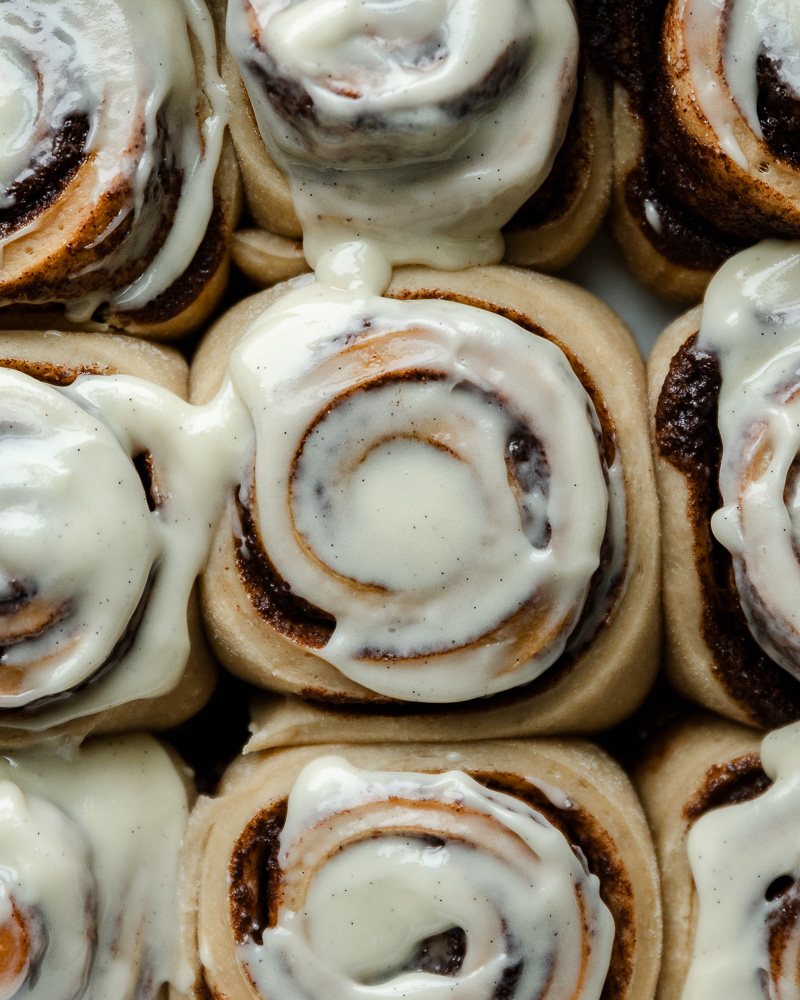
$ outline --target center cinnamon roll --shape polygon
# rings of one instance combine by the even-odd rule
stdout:
[[[380,694],[404,700],[442,702],[482,697],[529,682],[561,656],[583,613],[605,542],[623,554],[624,498],[617,455],[604,451],[600,423],[591,400],[559,348],[499,315],[451,301],[350,300],[316,287],[290,297],[253,325],[231,357],[231,379],[257,426],[253,481],[239,494],[247,524],[236,554],[242,575],[250,581],[253,559],[271,571],[249,596],[272,626],[290,640],[311,649],[347,677]],[[270,596],[285,587],[305,604],[294,608]],[[304,628],[303,613],[311,606],[318,628]]]
[[[654,539],[640,535],[639,504],[653,501],[640,395],[618,391],[605,359],[616,352],[638,364],[629,336],[587,297],[513,269],[485,268],[452,275],[421,269],[397,273],[385,296],[303,280],[243,302],[222,319],[201,347],[193,370],[193,401],[206,404],[228,383],[254,426],[255,446],[217,534],[203,582],[203,607],[213,644],[231,670],[258,685],[322,701],[367,707],[387,703],[409,715],[445,704],[479,710],[492,698],[506,725],[524,697],[568,710],[564,686],[594,711],[593,685],[613,684],[617,671],[627,675],[626,695],[639,698],[656,664],[650,650],[656,560],[635,554]],[[630,574],[647,564],[645,585],[629,589]],[[615,347],[594,335],[601,324]],[[530,711],[526,725],[543,725]],[[628,489],[633,477],[645,491]],[[630,628],[617,624],[630,612]]]

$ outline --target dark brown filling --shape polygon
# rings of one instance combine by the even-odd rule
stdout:
[[[800,96],[792,91],[780,76],[779,67],[762,53],[758,58],[757,67],[758,101],[758,115],[767,145],[774,156],[800,170]]]
[[[259,615],[282,635],[311,649],[323,649],[333,633],[336,619],[325,610],[294,594],[290,583],[281,576],[267,554],[249,503],[243,500],[241,491],[234,497],[236,518],[233,528],[235,554],[238,572],[252,604]],[[614,556],[610,522],[601,546],[600,563],[592,578],[582,614],[573,631],[574,636],[579,637],[541,677],[531,683],[482,700],[481,704],[502,704],[514,700],[521,692],[533,693],[547,688],[572,667],[584,648],[609,621],[621,591],[624,569],[611,580],[608,570]],[[598,443],[605,474],[617,455],[616,434],[612,421],[596,387],[583,366],[565,347],[520,313],[492,306],[492,310],[535,334],[558,344],[593,403],[601,428],[601,438]],[[531,476],[540,479],[545,493],[549,467],[538,439],[525,428],[517,427],[509,436],[505,458],[512,487],[521,493],[530,486]],[[331,692],[323,688],[307,687],[300,692],[304,698],[369,710],[371,705],[381,705],[382,710],[417,713],[437,709],[418,702],[406,705],[375,694],[365,698]],[[520,516],[533,543],[545,545],[550,535],[550,525],[528,517],[523,503]],[[488,303],[438,291],[426,290],[414,293],[403,293],[398,297],[420,299],[443,298],[489,309]],[[398,373],[397,378],[422,381],[443,377],[433,372]],[[364,659],[376,660],[389,658],[379,650],[366,649],[361,652]],[[378,388],[388,381],[382,376],[365,389]],[[502,400],[490,400],[495,405],[504,405]]]
[[[684,475],[689,496],[688,511],[694,538],[694,558],[700,584],[703,606],[702,624],[704,640],[714,660],[713,672],[729,695],[747,711],[754,723],[771,729],[800,718],[800,683],[766,655],[750,633],[735,583],[731,555],[712,535],[710,524],[711,515],[722,506],[717,480],[722,448],[717,421],[717,409],[721,379],[719,365],[715,358],[696,349],[696,334],[682,346],[673,358],[658,400],[656,411],[656,444],[660,455]]]
[[[131,322],[144,325],[167,321],[190,307],[195,300],[199,298],[226,260],[228,241],[226,221],[219,196],[215,194],[214,205],[209,223],[203,238],[189,265],[176,281],[150,302],[139,309],[126,311],[124,315]],[[99,318],[107,318],[104,310]]]
[[[302,136],[305,148],[312,150],[318,147],[317,135],[329,137],[352,134],[354,130],[362,134],[384,135],[402,142],[403,126],[395,127],[390,119],[367,110],[362,111],[341,125],[332,124],[325,116],[321,119],[312,97],[298,79],[283,74],[269,52],[262,51],[258,59],[249,61],[248,69],[256,78],[277,115],[292,126]],[[457,98],[441,104],[439,109],[451,120],[458,121],[469,115],[478,114],[496,105],[503,95],[515,85],[522,73],[528,54],[526,47],[512,41],[501,54],[485,76]],[[419,45],[416,64],[420,72],[448,57],[443,46],[430,42]],[[329,81],[329,87],[334,92],[355,101],[363,96],[356,79],[345,84]],[[394,158],[396,151],[387,148],[387,157]],[[409,131],[418,131],[406,126]]]
[[[38,154],[24,176],[10,187],[8,194],[12,204],[0,210],[0,240],[4,239],[30,223],[40,214],[55,203],[74,177],[86,158],[85,145],[90,127],[89,115],[76,114],[66,118],[53,136],[49,145]]]
[[[237,567],[241,578],[253,606],[260,616],[281,634],[312,649],[320,649],[329,641],[335,626],[335,619],[328,613],[293,593],[289,583],[283,579],[265,551],[258,527],[248,506],[242,503],[240,492],[235,498],[239,524],[235,526],[234,539]]]
[[[664,80],[660,39],[667,0],[600,0],[586,20],[591,46],[609,76],[625,86],[643,132],[644,153],[638,166],[625,178],[626,206],[649,241],[670,262],[693,269],[714,270],[740,249],[765,236],[798,236],[797,228],[763,216],[762,211],[748,202],[745,188],[723,189],[709,169],[714,157],[700,144],[689,137],[681,127],[672,104],[672,87]],[[772,154],[794,164],[798,162],[797,100],[780,80],[779,69],[762,57],[759,63],[759,116]],[[650,201],[661,222],[658,230],[649,223],[644,207]]]
[[[549,174],[537,191],[523,204],[504,229],[511,232],[552,223],[565,216],[577,201],[583,192],[586,176],[591,166],[590,130],[591,126],[590,116],[579,96],[572,110],[566,135]]]
[[[577,853],[585,858],[589,871],[599,878],[601,897],[613,916],[616,930],[609,968],[600,1000],[613,1000],[626,995],[632,978],[636,953],[634,893],[626,868],[615,843],[595,817],[574,802],[569,809],[558,809],[542,790],[518,775],[510,773],[474,772],[470,775],[486,787],[497,790],[523,801],[557,828]],[[284,799],[254,816],[236,843],[228,868],[228,876],[231,925],[236,945],[251,941],[262,944],[264,930],[275,925],[280,898],[279,840],[286,814],[288,800]],[[425,971],[456,976],[464,960],[468,944],[462,928],[453,928],[440,935],[424,939],[405,971]],[[522,962],[507,966],[493,996],[486,1000],[510,1000],[523,970]],[[417,839],[431,839],[439,847],[447,842],[415,832],[409,835]],[[508,929],[509,937],[513,939],[513,929]]]
[[[699,787],[691,800],[686,803],[683,809],[684,818],[692,824],[708,811],[719,807],[749,801],[757,797],[769,788],[772,783],[762,768],[759,754],[750,754],[727,761],[716,763],[708,768]]]

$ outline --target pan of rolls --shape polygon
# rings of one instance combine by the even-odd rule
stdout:
[[[0,1000],[791,1000],[800,996],[800,6],[797,0],[84,0],[3,0],[0,12]],[[580,276],[588,265],[651,309],[657,295],[683,309],[647,352],[649,334],[558,271]]]

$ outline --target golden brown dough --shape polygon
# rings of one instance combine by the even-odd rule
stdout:
[[[660,871],[664,904],[664,955],[656,997],[660,1000],[681,996],[695,949],[695,936],[699,904],[687,848],[688,835],[696,822],[711,811],[750,801],[764,793],[771,783],[763,768],[760,754],[761,736],[751,729],[709,716],[696,715],[683,720],[662,733],[653,744],[635,774],[635,784],[640,794],[653,834]],[[768,844],[763,841],[750,845],[755,855],[768,850]],[[761,891],[769,892],[768,878]]]

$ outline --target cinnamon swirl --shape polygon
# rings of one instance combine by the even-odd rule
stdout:
[[[686,1000],[711,1000],[798,996],[800,985],[797,956],[800,945],[800,854],[796,838],[800,811],[800,731],[796,724],[766,735],[762,743],[753,731],[716,718],[687,720],[663,735],[641,767],[637,781],[654,835],[662,880],[664,905],[664,957],[656,998],[660,1000],[681,996]]]
[[[264,293],[235,307],[210,333],[193,367],[193,399],[203,404],[215,393],[226,372],[255,425],[255,448],[217,533],[203,585],[205,615],[217,653],[233,672],[261,686],[356,708],[385,704],[402,710],[405,739],[429,732],[424,706],[469,703],[480,709],[489,734],[594,729],[623,717],[644,695],[656,670],[657,580],[653,493],[637,385],[639,357],[625,329],[585,293],[524,272],[495,268],[450,275],[421,269],[398,272],[385,297],[300,280],[291,291]],[[437,737],[452,738],[464,724],[459,712],[437,712]],[[624,385],[610,374],[609,354],[625,359]]]
[[[635,276],[653,291],[688,304],[699,300],[713,272],[730,256],[762,237],[800,237],[800,131],[797,124],[800,107],[800,20],[794,0],[764,4],[748,0],[673,0],[636,4],[615,0],[604,6],[620,29],[616,45],[609,39],[608,71],[616,80],[614,119],[616,174],[613,215],[618,242]]]
[[[69,758],[22,753],[0,761],[0,996],[36,1000],[163,1000],[167,983],[186,992],[193,979],[192,957],[183,951],[176,921],[178,897],[177,868],[180,847],[188,819],[190,787],[171,756],[150,736],[89,741]]]
[[[653,992],[660,948],[660,909],[652,846],[638,803],[622,773],[593,746],[544,742],[453,744],[448,753],[426,745],[368,747],[336,746],[247,755],[230,768],[215,800],[199,800],[186,842],[184,875],[186,940],[201,958],[196,994],[265,1000],[302,997],[425,996],[592,998],[648,998]]]
[[[688,696],[737,720],[770,728],[800,718],[800,649],[794,596],[797,575],[796,534],[797,402],[797,359],[800,342],[800,244],[766,241],[735,257],[712,279],[702,311],[691,311],[665,332],[651,356],[650,372],[659,490],[662,502],[667,640],[667,668],[673,682]]]
[[[238,172],[232,150],[222,148],[228,113],[226,92],[218,73],[213,23],[202,0],[170,0],[145,8],[129,0],[106,0],[88,7],[66,5],[55,0],[6,0],[0,7],[0,61],[4,82],[0,95],[0,250],[0,306],[13,317],[4,325],[19,325],[19,311],[34,315],[61,305],[70,321],[162,337],[178,335],[198,326],[220,298],[227,280],[229,238],[238,212]]]
[[[473,0],[364,7],[360,3],[313,0],[289,4],[265,0],[217,0],[218,23],[225,25],[228,48],[222,71],[234,99],[232,127],[251,211],[261,227],[296,240],[303,235],[306,256],[313,268],[326,247],[355,238],[370,240],[395,264],[422,263],[450,269],[499,261],[504,254],[500,230],[526,202],[506,233],[510,261],[550,269],[565,265],[591,237],[606,210],[610,192],[611,146],[604,83],[579,55],[579,31],[575,12],[568,0],[506,0],[491,7]]]
[[[207,537],[193,520],[204,513],[187,481],[193,458],[169,430],[169,418],[186,388],[186,365],[176,353],[112,335],[25,332],[0,338],[0,746],[57,738],[80,738],[88,732],[173,725],[197,711],[211,693],[213,671],[200,626],[193,584],[206,555]]]

